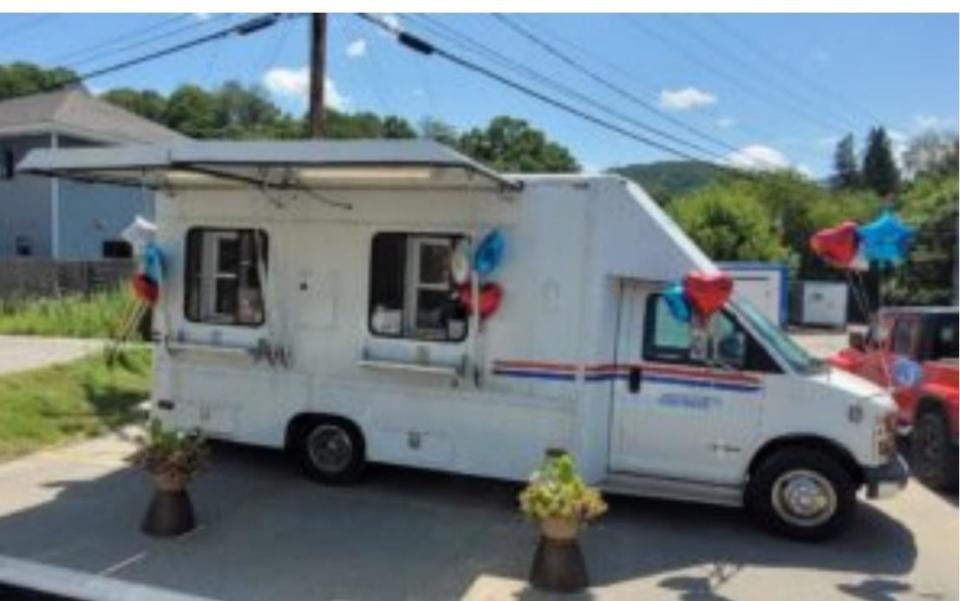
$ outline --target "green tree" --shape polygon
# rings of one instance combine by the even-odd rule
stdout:
[[[834,174],[832,178],[832,186],[836,189],[850,189],[858,187],[860,183],[860,174],[856,157],[854,139],[852,134],[848,134],[839,141],[836,147],[834,155]]]
[[[917,136],[911,140],[903,156],[904,168],[908,177],[949,173],[955,171],[957,167],[957,158],[958,138],[956,133],[941,131],[927,131]]]
[[[215,138],[217,133],[214,126],[214,111],[216,103],[214,98],[210,93],[195,85],[183,85],[176,89],[171,95],[168,100],[164,121],[167,126],[189,136],[199,138]]]
[[[46,69],[26,62],[15,62],[8,64],[0,64],[0,100],[11,97],[34,93],[49,91],[56,89],[65,82],[71,81],[76,77],[76,73],[70,69],[60,68]]]
[[[417,133],[407,120],[401,117],[393,115],[388,115],[383,120],[381,131],[381,136],[385,138],[404,139],[408,139],[417,137]]]
[[[451,125],[439,119],[428,117],[424,117],[419,124],[419,133],[420,137],[434,140],[451,147],[456,147],[458,135],[456,129]]]
[[[785,260],[789,253],[777,232],[768,212],[757,195],[757,188],[747,181],[734,181],[714,184],[671,202],[668,209],[678,224],[712,259],[720,261],[747,260]]]
[[[899,184],[900,175],[892,152],[890,139],[883,127],[875,127],[870,130],[863,162],[862,175],[864,185],[882,196],[886,196],[896,191]]]
[[[885,278],[887,284],[884,292],[885,300],[897,304],[955,304],[957,289],[958,209],[960,205],[957,164],[955,160],[939,169],[919,175],[907,188],[899,198],[899,210],[904,220],[917,228],[916,236],[903,264],[895,269],[891,277]]]
[[[530,126],[525,120],[504,116],[500,116],[493,119],[484,129],[474,128],[462,134],[457,142],[460,151],[498,171],[522,173],[535,172],[541,173],[574,172],[579,171],[579,166],[568,149],[555,142],[549,141],[543,132]]]
[[[150,120],[160,123],[165,121],[167,102],[166,98],[154,90],[137,90],[130,88],[117,88],[100,95],[103,100]]]

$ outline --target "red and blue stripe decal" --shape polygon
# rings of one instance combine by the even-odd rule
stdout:
[[[638,365],[628,364],[607,364],[589,365],[584,368],[584,380],[588,382],[606,382],[614,380],[626,380],[632,367],[641,367],[644,381],[668,385],[726,390],[741,392],[756,392],[762,389],[763,383],[762,377],[755,374],[723,371],[715,369],[657,363],[643,363]],[[575,381],[578,374],[577,364],[519,360],[495,360],[493,364],[493,374],[502,377],[551,381]]]

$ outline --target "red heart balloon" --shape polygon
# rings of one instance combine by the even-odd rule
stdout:
[[[721,271],[712,272],[690,271],[683,277],[683,286],[684,294],[697,314],[701,317],[705,318],[710,316],[724,305],[731,295],[733,287],[733,278],[728,274]]]
[[[841,267],[847,267],[856,257],[858,245],[857,224],[852,221],[846,221],[836,226],[821,230],[812,235],[810,239],[810,246],[815,253],[829,263]]]
[[[485,319],[496,311],[502,299],[503,293],[503,289],[499,284],[492,282],[488,282],[481,286],[479,292],[479,311],[481,319]],[[468,312],[472,312],[472,301],[471,286],[468,284],[460,287],[457,291],[458,300],[461,304]]]

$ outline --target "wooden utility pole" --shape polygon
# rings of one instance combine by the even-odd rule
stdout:
[[[311,21],[310,44],[310,76],[309,111],[310,133],[313,138],[324,138],[325,123],[324,102],[325,62],[327,19],[326,13],[313,13]]]

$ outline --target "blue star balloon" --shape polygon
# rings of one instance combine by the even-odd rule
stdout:
[[[860,251],[867,260],[882,263],[898,263],[902,261],[915,234],[915,228],[903,224],[892,211],[886,210],[875,220],[865,225],[858,227],[857,232],[860,239]]]
[[[676,320],[687,324],[691,319],[691,309],[689,303],[686,299],[682,285],[679,283],[675,283],[663,291],[662,295],[667,304],[669,310],[671,314]]]

